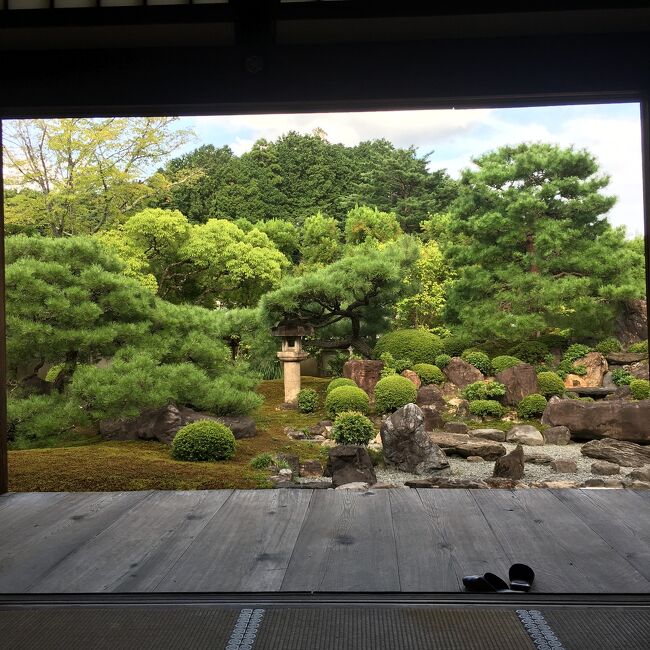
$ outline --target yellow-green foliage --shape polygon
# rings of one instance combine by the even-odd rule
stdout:
[[[327,412],[330,417],[334,417],[338,414],[344,411],[357,411],[364,414],[368,412],[369,408],[369,397],[361,388],[354,386],[341,386],[329,392],[326,398],[325,406]]]
[[[214,461],[227,460],[233,457],[236,449],[234,436],[231,430],[223,424],[209,420],[203,420],[186,425],[179,430],[172,443],[171,452],[173,459],[185,461]]]
[[[417,389],[413,383],[406,378],[399,375],[392,375],[379,380],[375,387],[375,400],[376,408],[378,413],[385,413],[394,411],[409,403],[415,403],[417,396]]]

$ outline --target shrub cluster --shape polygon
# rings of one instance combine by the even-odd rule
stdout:
[[[635,343],[629,346],[628,351],[634,353],[648,353],[648,341],[646,340],[641,342]]]
[[[612,381],[616,386],[629,385],[634,378],[629,372],[622,368],[615,368],[612,372]]]
[[[333,390],[342,386],[349,386],[358,387],[355,381],[347,378],[339,377],[329,382],[326,389],[326,393],[329,394]]]
[[[561,361],[556,370],[556,372],[563,380],[569,374],[573,374],[583,376],[586,374],[586,367],[582,364],[575,364],[569,360],[565,359]]]
[[[612,352],[619,352],[622,350],[622,346],[618,339],[613,337],[609,337],[601,341],[595,346],[595,350],[600,353],[605,354]]]
[[[442,384],[445,380],[445,376],[438,366],[430,364],[415,364],[412,368],[413,371],[417,373],[423,385],[436,384]]]
[[[450,361],[451,361],[452,357],[448,354],[439,354],[435,359],[435,365],[441,369],[447,366]]]
[[[479,350],[468,349],[462,352],[461,358],[468,363],[469,363],[481,371],[485,375],[489,375],[491,372],[491,363],[487,354]]]
[[[299,391],[297,401],[299,411],[303,413],[313,413],[318,407],[318,393],[313,389],[307,388]]]
[[[375,400],[376,408],[378,413],[385,413],[394,411],[409,403],[415,403],[417,396],[417,390],[414,384],[406,378],[399,375],[393,375],[379,380],[375,387]]]
[[[382,368],[381,375],[383,377],[389,376],[395,374],[399,374],[403,371],[410,368],[413,364],[410,359],[395,359],[390,352],[385,352],[380,355],[380,360],[384,363],[384,367]]]
[[[639,400],[650,399],[650,381],[643,379],[633,379],[629,385],[632,396],[635,400]]]
[[[547,405],[547,400],[542,394],[529,394],[520,401],[517,407],[517,413],[520,418],[525,419],[532,419],[541,416]]]
[[[235,453],[235,439],[233,433],[228,427],[221,423],[209,420],[201,420],[182,427],[177,433],[172,443],[171,454],[174,459],[182,461],[211,461],[226,460],[232,458]]]
[[[369,409],[369,399],[367,394],[360,387],[345,385],[333,389],[326,397],[325,405],[328,416],[333,418],[340,413],[346,411],[356,411],[366,414]]]
[[[492,400],[475,400],[470,402],[469,407],[470,413],[474,415],[483,416],[500,417],[503,413],[503,407],[498,401]]]
[[[494,373],[498,373],[509,368],[514,367],[522,363],[523,363],[519,358],[507,355],[502,355],[493,358],[491,363]]]
[[[549,352],[549,347],[541,341],[526,341],[515,346],[508,351],[508,355],[518,358],[527,363],[534,364],[544,361]]]
[[[396,359],[408,359],[415,363],[434,363],[436,356],[442,352],[442,343],[439,337],[424,329],[404,329],[390,332],[380,337],[374,349],[375,357],[380,358],[381,354],[388,352]]]
[[[375,434],[373,424],[366,416],[359,412],[353,411],[345,411],[338,414],[333,424],[331,436],[338,444],[361,445],[367,445],[374,438]]]
[[[469,401],[480,400],[487,400],[504,396],[506,392],[505,385],[501,383],[491,380],[487,381],[481,381],[470,384],[461,391],[462,396]]]
[[[563,361],[572,363],[578,359],[585,357],[589,353],[593,351],[592,347],[582,344],[571,344],[567,349],[563,355],[562,359]]]
[[[551,371],[544,371],[537,374],[538,385],[541,394],[547,397],[564,394],[563,393],[565,389],[563,381],[559,374]]]

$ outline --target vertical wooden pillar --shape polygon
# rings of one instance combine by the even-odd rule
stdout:
[[[641,104],[641,128],[642,150],[642,174],[644,209],[644,240],[645,262],[646,292],[646,300],[648,321],[650,325],[650,321],[650,280],[650,88],[646,88]],[[649,326],[648,338],[650,343],[650,328]]]
[[[4,243],[4,192],[3,169],[3,153],[2,120],[0,120],[0,494],[6,493],[8,489],[7,410],[6,335],[5,294],[5,266]]]

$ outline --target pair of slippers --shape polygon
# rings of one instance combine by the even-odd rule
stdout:
[[[509,570],[509,575],[510,585],[498,576],[492,573],[486,573],[482,576],[475,575],[463,577],[463,583],[467,591],[484,593],[486,592],[507,593],[528,592],[531,588],[535,575],[533,570],[528,566],[524,564],[513,564]]]

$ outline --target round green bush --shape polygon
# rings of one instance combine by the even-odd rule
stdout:
[[[389,352],[396,359],[410,359],[414,364],[423,363],[434,364],[436,356],[442,352],[442,343],[439,337],[424,329],[404,329],[390,332],[380,337],[374,349],[374,357],[379,358],[382,353]]]
[[[328,416],[333,419],[337,414],[346,411],[357,411],[364,414],[368,412],[369,408],[369,396],[360,388],[356,386],[343,385],[333,389],[326,397],[325,406]]]
[[[182,461],[210,461],[227,460],[233,457],[235,453],[235,439],[233,433],[228,427],[221,423],[209,420],[201,420],[182,427],[177,433],[173,440],[171,448],[171,454],[174,459]]]
[[[487,354],[479,350],[468,349],[462,352],[461,358],[475,367],[485,375],[489,375],[491,372],[491,362]]]
[[[358,387],[354,380],[346,378],[340,377],[335,379],[334,379],[327,385],[326,392],[328,394],[333,390],[342,386],[349,386]]]
[[[442,368],[446,367],[451,360],[453,358],[448,354],[440,354],[442,355],[438,355],[435,359],[435,365],[439,368],[443,369]]]
[[[494,373],[498,373],[509,368],[514,367],[524,362],[515,357],[507,355],[502,355],[493,358],[491,363]]]
[[[541,416],[547,405],[547,400],[542,394],[529,394],[520,401],[517,407],[517,413],[520,418],[525,419],[532,419]]]
[[[629,372],[622,368],[616,368],[612,370],[612,381],[616,386],[629,385],[634,378]]]
[[[515,346],[508,351],[508,355],[518,358],[527,363],[534,364],[544,361],[545,357],[549,354],[549,347],[540,341],[526,341]]]
[[[622,346],[618,339],[613,337],[609,337],[601,341],[595,346],[595,350],[603,354],[606,354],[612,352],[619,352],[622,350]]]
[[[628,352],[635,353],[648,353],[648,341],[646,340],[641,342],[635,343],[628,347]]]
[[[399,375],[393,375],[382,379],[375,385],[375,398],[376,408],[378,413],[384,413],[391,412],[400,408],[406,404],[415,402],[417,397],[417,390],[414,384],[406,378]]]
[[[503,413],[503,407],[498,401],[492,400],[475,400],[470,402],[469,407],[470,413],[474,415],[483,416],[500,417]]]
[[[643,379],[633,379],[629,385],[632,396],[635,400],[639,400],[650,399],[650,381]]]
[[[361,445],[366,445],[376,436],[372,422],[364,414],[354,411],[344,411],[337,415],[332,428],[331,436],[338,444]]]
[[[545,396],[548,397],[555,395],[562,395],[565,389],[563,380],[557,373],[550,371],[537,373],[538,384],[540,393]]]
[[[445,382],[445,376],[438,366],[430,364],[415,364],[411,369],[418,375],[423,385],[436,384],[441,384]]]
[[[562,360],[566,362],[573,362],[579,359],[585,357],[589,353],[593,351],[591,347],[583,344],[572,344],[568,348],[563,355]]]
[[[298,410],[303,413],[313,413],[318,407],[318,393],[313,389],[307,388],[299,391],[297,399]]]
[[[486,381],[480,381],[467,385],[461,392],[462,396],[469,401],[480,400],[487,400],[504,396],[506,392],[505,385],[495,381],[490,380]]]

